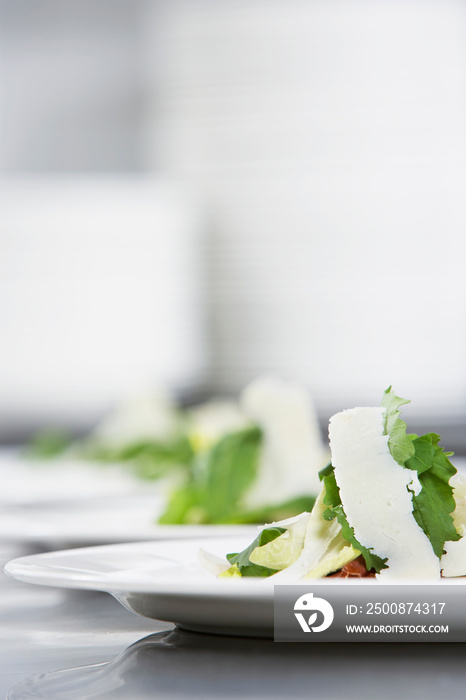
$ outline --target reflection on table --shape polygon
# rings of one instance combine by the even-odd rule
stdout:
[[[434,644],[326,644],[318,645],[275,643],[271,640],[203,635],[176,629],[149,635],[130,646],[113,660],[30,677],[16,684],[9,693],[8,700],[25,700],[38,697],[60,700],[77,700],[99,698],[113,698],[123,700],[143,700],[154,697],[177,699],[192,698],[282,698],[290,696],[294,698],[344,700],[371,698],[438,698],[442,692],[452,698],[460,697],[464,683],[464,645]]]

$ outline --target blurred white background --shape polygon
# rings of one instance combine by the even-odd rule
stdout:
[[[58,418],[76,426],[92,420],[114,399],[137,386],[163,384],[180,394],[233,394],[257,374],[273,371],[308,384],[322,417],[345,406],[377,402],[388,384],[413,401],[412,412],[420,420],[440,420],[461,430],[466,412],[466,276],[464,272],[466,211],[462,203],[466,179],[466,5],[459,0],[292,0],[285,2],[258,0],[47,0],[0,0],[0,166],[4,182],[0,192],[0,437]]]

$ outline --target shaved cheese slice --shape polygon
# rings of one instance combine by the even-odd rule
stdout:
[[[440,564],[428,539],[413,517],[412,491],[418,490],[419,483],[414,472],[398,464],[389,452],[388,436],[384,434],[385,409],[381,407],[353,408],[336,414],[330,419],[329,432],[332,461],[344,511],[358,541],[382,558],[388,557],[388,568],[381,571],[377,578],[384,580],[403,578],[440,578]]]

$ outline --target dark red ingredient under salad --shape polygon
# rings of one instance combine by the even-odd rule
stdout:
[[[369,577],[375,577],[376,573],[375,570],[368,571],[366,567],[364,559],[361,554],[358,558],[345,565],[338,571],[334,573],[326,576],[330,578],[333,577],[350,578],[354,577],[358,578]]]

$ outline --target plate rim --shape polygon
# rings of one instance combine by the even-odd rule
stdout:
[[[227,536],[242,531],[251,535],[260,526],[256,524],[201,523],[195,524],[164,524],[156,522],[163,500],[161,496],[149,494],[145,496],[140,495],[125,497],[121,496],[104,498],[92,498],[78,499],[65,503],[53,500],[46,503],[35,504],[31,507],[14,505],[7,508],[5,512],[0,512],[0,527],[3,531],[1,535],[2,539],[11,543],[21,542],[47,544],[63,550],[69,545],[73,546],[77,543],[80,547],[123,544],[209,536]],[[97,526],[94,532],[79,528],[79,523],[90,514],[96,514],[103,511],[119,513],[127,505],[129,513],[139,503],[149,509],[153,503],[153,520],[148,516],[147,524],[127,532],[120,526],[113,535],[110,531],[99,532]],[[57,531],[60,517],[72,507],[76,525],[71,528],[61,526],[61,531]],[[41,516],[48,516],[51,522],[41,521]],[[39,522],[34,518],[39,515]]]
[[[83,574],[78,566],[74,572],[59,564],[54,568],[53,559],[72,560],[76,558],[89,556],[90,562],[106,553],[114,555],[129,549],[129,554],[143,550],[139,556],[167,558],[167,552],[157,554],[157,549],[170,547],[177,549],[188,546],[195,548],[193,554],[198,552],[200,547],[218,546],[219,542],[224,542],[223,547],[228,551],[227,542],[241,546],[250,539],[245,537],[242,543],[239,532],[224,537],[183,538],[176,540],[159,540],[112,544],[54,551],[28,555],[10,560],[5,566],[5,572],[9,577],[26,583],[70,589],[102,591],[117,596],[121,594],[165,595],[198,596],[233,598],[241,598],[250,596],[263,599],[272,595],[275,586],[280,585],[371,586],[383,585],[374,579],[361,580],[335,579],[315,579],[309,582],[285,580],[275,583],[273,578],[244,578],[218,579],[215,574],[204,571],[199,563],[197,572],[207,576],[190,580],[186,576],[195,557],[183,567],[184,562],[174,560],[174,568],[179,567],[181,575],[184,569],[185,576],[176,575],[157,579],[157,571],[152,582],[132,580],[111,581],[111,577],[107,580],[102,572],[89,570]],[[389,585],[411,585],[416,586],[431,585],[452,586],[466,586],[466,576],[446,579],[433,580],[421,579],[403,579],[391,581]],[[42,561],[46,564],[41,568]]]

